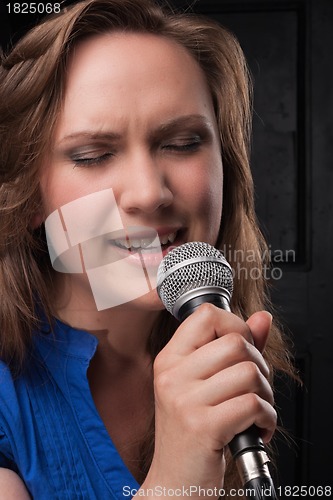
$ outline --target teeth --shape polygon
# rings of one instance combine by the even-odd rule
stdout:
[[[144,239],[140,240],[140,246],[143,248],[152,247],[153,245],[153,241],[150,239]]]
[[[160,239],[161,242],[164,246],[169,240],[169,239],[168,235],[164,235],[166,236],[161,236]]]
[[[173,232],[175,233],[171,233],[168,235],[162,236],[161,235],[160,240],[163,246],[164,245],[168,243],[168,242],[172,243],[174,242],[176,238],[177,232]]]
[[[131,243],[133,248],[140,248],[142,246],[141,243],[142,240],[133,238],[132,240],[131,238]]]
[[[115,242],[114,243],[118,246],[126,247],[128,250],[131,246],[131,245],[127,239],[118,239],[113,241]]]
[[[168,236],[168,240],[172,243],[175,241],[177,233],[175,232],[173,233],[172,233]]]
[[[152,240],[149,238],[144,239],[136,238],[131,238],[130,240],[125,238],[120,238],[114,241],[114,245],[128,249],[132,248],[135,249],[152,247]],[[168,242],[172,243],[176,240],[177,232],[175,232],[160,237],[160,241],[162,245],[166,245]]]

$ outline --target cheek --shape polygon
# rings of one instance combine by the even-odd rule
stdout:
[[[198,167],[187,182],[188,188],[188,203],[187,208],[189,216],[193,223],[195,239],[200,239],[214,245],[217,240],[220,228],[222,214],[223,192],[223,171],[222,162],[219,156],[214,156],[206,163]]]
[[[94,191],[98,191],[98,186],[95,186],[91,179],[85,179],[84,173],[79,176],[73,169],[63,169],[61,166],[51,167],[47,173],[41,177],[40,186],[44,209],[46,217],[56,210],[70,202],[87,195]]]
[[[198,217],[203,218],[208,222],[216,221],[219,227],[222,211],[223,176],[222,162],[220,158],[212,157],[204,163],[199,163],[193,166],[191,173],[183,180],[184,200],[186,197],[186,202],[192,213]]]
[[[57,169],[52,166],[42,173],[40,180],[40,190],[46,217],[55,210],[60,208],[66,201],[70,201],[71,193],[73,197],[72,184],[70,180],[62,178],[65,177],[59,173]]]

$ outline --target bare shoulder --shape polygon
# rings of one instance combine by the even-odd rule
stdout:
[[[0,500],[32,500],[22,480],[16,473],[9,469],[4,468],[0,468]]]

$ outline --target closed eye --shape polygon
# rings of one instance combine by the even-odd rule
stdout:
[[[75,155],[71,157],[72,162],[73,160],[74,166],[89,166],[98,165],[104,163],[114,155],[115,154],[109,152],[98,156],[84,156],[80,157]]]
[[[177,140],[163,145],[162,148],[163,150],[179,152],[194,152],[198,150],[200,148],[202,141],[200,137],[196,137],[194,138],[187,139],[181,140]]]

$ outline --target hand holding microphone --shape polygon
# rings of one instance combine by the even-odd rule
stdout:
[[[182,360],[183,368],[180,372],[186,380],[185,366],[190,370],[196,365],[196,378],[202,381],[201,390],[197,386],[198,401],[200,407],[200,397],[206,399],[208,406],[202,411],[207,413],[207,427],[212,421],[212,433],[217,441],[220,439],[222,449],[227,442],[235,460],[245,489],[252,499],[277,498],[268,467],[269,460],[257,427],[263,428],[267,439],[271,438],[276,422],[276,415],[272,407],[273,401],[271,390],[267,381],[268,369],[258,350],[253,346],[250,331],[242,321],[231,313],[229,305],[233,289],[232,270],[222,253],[210,245],[199,242],[191,242],[180,246],[169,252],[160,265],[158,275],[158,293],[165,307],[181,322],[193,314],[203,304],[212,304],[227,312],[218,314],[207,306],[205,311],[192,316],[196,320],[195,329],[192,321],[192,332],[186,332],[186,322],[181,325],[173,338],[159,356],[163,360],[158,363],[159,367],[165,361],[179,342],[179,358],[183,355],[181,347],[187,340],[180,341],[180,334],[188,335],[188,356]],[[240,432],[234,431],[249,419],[249,428]],[[256,319],[253,315],[248,322],[254,334]],[[219,418],[221,431],[220,437],[218,426]],[[203,429],[201,440],[207,429]],[[184,405],[188,404],[184,395]],[[207,435],[212,436],[208,430]],[[196,331],[198,336],[195,341]]]

